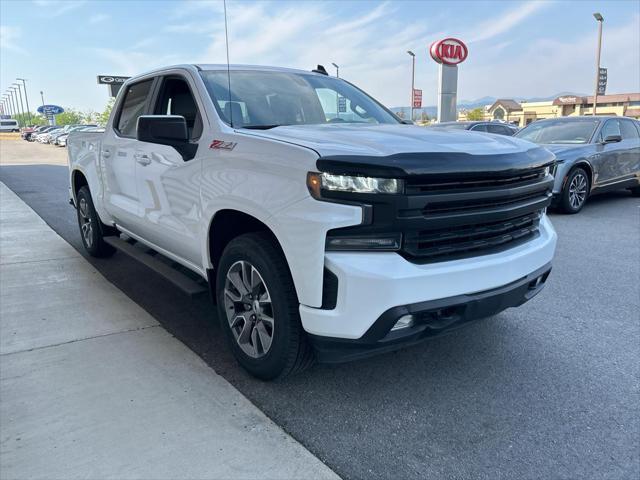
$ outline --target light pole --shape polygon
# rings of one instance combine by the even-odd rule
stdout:
[[[13,91],[12,87],[8,87],[10,97],[12,101],[12,109],[14,113],[14,117],[18,116],[19,111],[18,110],[15,96],[15,92]]]
[[[32,125],[33,124],[30,112],[30,108],[29,108],[27,92],[26,87],[26,79],[20,78],[15,79],[22,82],[25,95],[25,99],[28,117],[29,117],[29,121]]]
[[[332,64],[336,69],[336,77],[339,78],[339,66],[337,64],[332,62]]]
[[[20,102],[20,107],[22,111],[22,118],[25,128],[27,125],[27,118],[26,113],[24,109],[24,105],[22,99],[22,94],[21,87],[19,83],[13,83],[13,84],[16,88],[18,93],[18,97]]]
[[[410,102],[411,110],[411,120],[413,123],[414,119],[414,97],[415,75],[415,53],[409,50],[407,52],[412,58],[412,69],[411,92]]]
[[[50,125],[52,124],[48,116],[47,116],[44,108],[45,104],[43,95],[43,91],[40,91],[41,98],[42,102],[42,107],[43,109],[42,114]]]
[[[18,122],[21,127],[25,125],[23,125],[24,119],[24,114],[20,105],[18,96],[17,91],[17,87],[13,86],[14,84],[8,88],[12,90],[14,97],[16,105],[16,109],[19,115],[19,119]]]
[[[592,14],[598,23],[598,40],[596,58],[596,65],[595,86],[593,106],[593,116],[596,116],[597,101],[599,82],[600,61],[601,53],[602,34],[602,30],[604,18],[599,12]]]
[[[340,105],[339,98],[339,94],[336,90],[336,118],[339,118],[339,111]],[[339,78],[339,67],[336,63],[332,62],[332,64],[336,69],[336,78]]]

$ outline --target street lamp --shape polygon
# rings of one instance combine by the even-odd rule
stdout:
[[[9,94],[12,102],[12,108],[14,117],[16,117],[19,113],[17,106],[16,97],[15,93],[12,87],[8,87]],[[19,120],[18,123],[20,123]]]
[[[22,82],[25,95],[25,100],[30,124],[34,124],[33,123],[30,112],[30,108],[29,108],[27,92],[26,87],[26,79],[20,78],[15,79]]]
[[[13,84],[17,90],[20,103],[19,104],[22,111],[22,119],[25,127],[26,126],[27,118],[27,117],[24,110],[24,105],[22,101],[22,96],[21,85],[18,83],[13,83]]]
[[[336,69],[336,77],[339,78],[339,66],[337,64],[332,62],[332,64]]]
[[[411,111],[411,120],[413,123],[414,117],[414,95],[415,73],[415,53],[409,50],[407,52],[412,58],[412,69],[411,92],[410,102]]]
[[[22,110],[17,91],[18,91],[18,87],[12,85],[8,88],[13,91],[14,98],[16,105],[16,111],[17,111],[19,115],[18,120],[19,125],[22,127],[24,122],[24,113]]]
[[[595,86],[593,106],[593,116],[596,116],[597,101],[599,82],[600,61],[601,53],[602,33],[602,29],[604,18],[599,12],[592,14],[598,23],[598,38],[596,58],[596,65]]]

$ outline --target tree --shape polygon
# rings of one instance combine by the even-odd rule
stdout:
[[[483,120],[484,118],[484,112],[482,108],[479,107],[472,110],[467,113],[467,119],[476,121]]]
[[[70,108],[61,113],[55,116],[56,125],[62,126],[69,125],[78,124],[82,124],[84,120],[83,114],[75,109]]]
[[[115,102],[115,97],[111,97],[107,103],[103,112],[99,114],[97,114],[97,123],[102,126],[106,125],[108,121]]]

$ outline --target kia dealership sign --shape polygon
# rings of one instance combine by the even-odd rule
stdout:
[[[456,65],[462,62],[467,58],[468,50],[465,44],[460,40],[453,38],[446,38],[444,39],[433,43],[430,48],[430,55],[436,62],[447,65]]]

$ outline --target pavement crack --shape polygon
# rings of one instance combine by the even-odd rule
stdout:
[[[12,352],[4,353],[0,353],[0,357],[4,357],[17,354],[47,349],[89,340],[106,337],[123,334],[140,331],[153,328],[161,327],[160,323],[155,325],[149,325],[141,327],[135,328],[114,332],[71,340],[64,342],[21,350]]]

